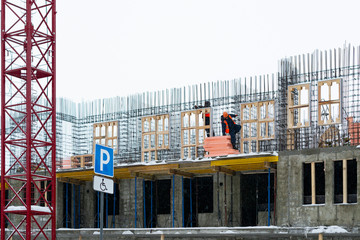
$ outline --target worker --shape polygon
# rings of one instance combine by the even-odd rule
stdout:
[[[222,130],[223,135],[224,137],[227,133],[228,134],[231,136],[231,142],[234,149],[236,149],[236,133],[238,133],[240,131],[241,127],[241,125],[237,125],[233,119],[234,118],[238,116],[234,114],[228,114],[227,112],[223,112],[223,115],[221,116]]]
[[[205,126],[209,126],[210,124],[210,112],[206,112],[205,115]],[[202,108],[209,108],[211,106],[209,101],[205,101],[205,102],[204,106],[199,106],[195,105],[194,107],[195,109]],[[207,137],[210,137],[210,128],[206,128],[205,130],[207,134]],[[213,131],[213,136],[215,136],[214,132]]]

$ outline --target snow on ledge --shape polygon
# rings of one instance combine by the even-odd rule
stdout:
[[[347,233],[349,232],[345,229],[339,226],[321,226],[315,229],[310,230],[309,233]]]
[[[35,205],[31,205],[31,210],[34,211],[46,213],[51,213],[51,211],[50,207],[44,207]],[[9,206],[9,207],[4,210],[6,211],[26,211],[26,207],[24,206]]]

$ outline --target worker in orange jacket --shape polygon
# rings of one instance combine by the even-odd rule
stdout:
[[[241,125],[237,125],[233,119],[234,118],[238,115],[232,114],[228,114],[227,112],[223,112],[223,115],[221,116],[222,130],[223,135],[224,137],[227,133],[228,134],[231,136],[231,142],[234,149],[236,149],[236,133],[238,133],[240,131],[241,127]]]

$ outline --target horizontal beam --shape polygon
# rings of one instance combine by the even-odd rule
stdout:
[[[278,156],[261,156],[259,157],[253,157],[245,158],[247,157],[241,158],[227,159],[217,160],[211,161],[211,166],[225,166],[230,165],[228,166],[235,165],[240,165],[245,164],[249,165],[258,163],[271,162],[277,162],[278,160]]]
[[[264,167],[268,169],[268,168],[272,169],[276,169],[276,164],[272,162],[264,162]]]
[[[194,174],[192,173],[187,172],[178,170],[176,169],[169,169],[169,174],[172,174],[181,176],[189,178],[193,178],[194,176]]]
[[[179,164],[163,164],[159,165],[153,165],[135,166],[130,168],[129,167],[130,171],[136,172],[155,171],[167,171],[169,169],[174,168],[178,168],[179,166]]]
[[[131,172],[131,176],[134,177],[142,178],[146,180],[155,181],[156,179],[154,175],[146,174],[138,172]]]
[[[218,172],[220,172],[233,176],[237,173],[236,172],[232,170],[225,167],[219,166],[213,166],[213,171]]]
[[[60,182],[69,183],[77,185],[84,185],[85,183],[85,181],[83,181],[76,179],[72,178],[62,177],[63,178],[58,178],[59,183]]]

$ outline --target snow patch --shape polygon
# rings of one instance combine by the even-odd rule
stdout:
[[[345,229],[339,226],[330,226],[328,227],[324,226],[320,226],[320,227],[316,229],[312,229],[309,233],[347,233],[349,232]]]
[[[133,235],[133,232],[132,232],[128,230],[125,231],[121,234],[126,235]]]
[[[228,230],[226,231],[221,231],[220,234],[231,234],[236,232],[229,230]]]
[[[51,213],[51,209],[48,207],[44,207],[35,205],[31,205],[31,210],[34,211],[47,213]],[[25,206],[9,206],[9,207],[4,210],[6,211],[25,211],[27,210]]]

